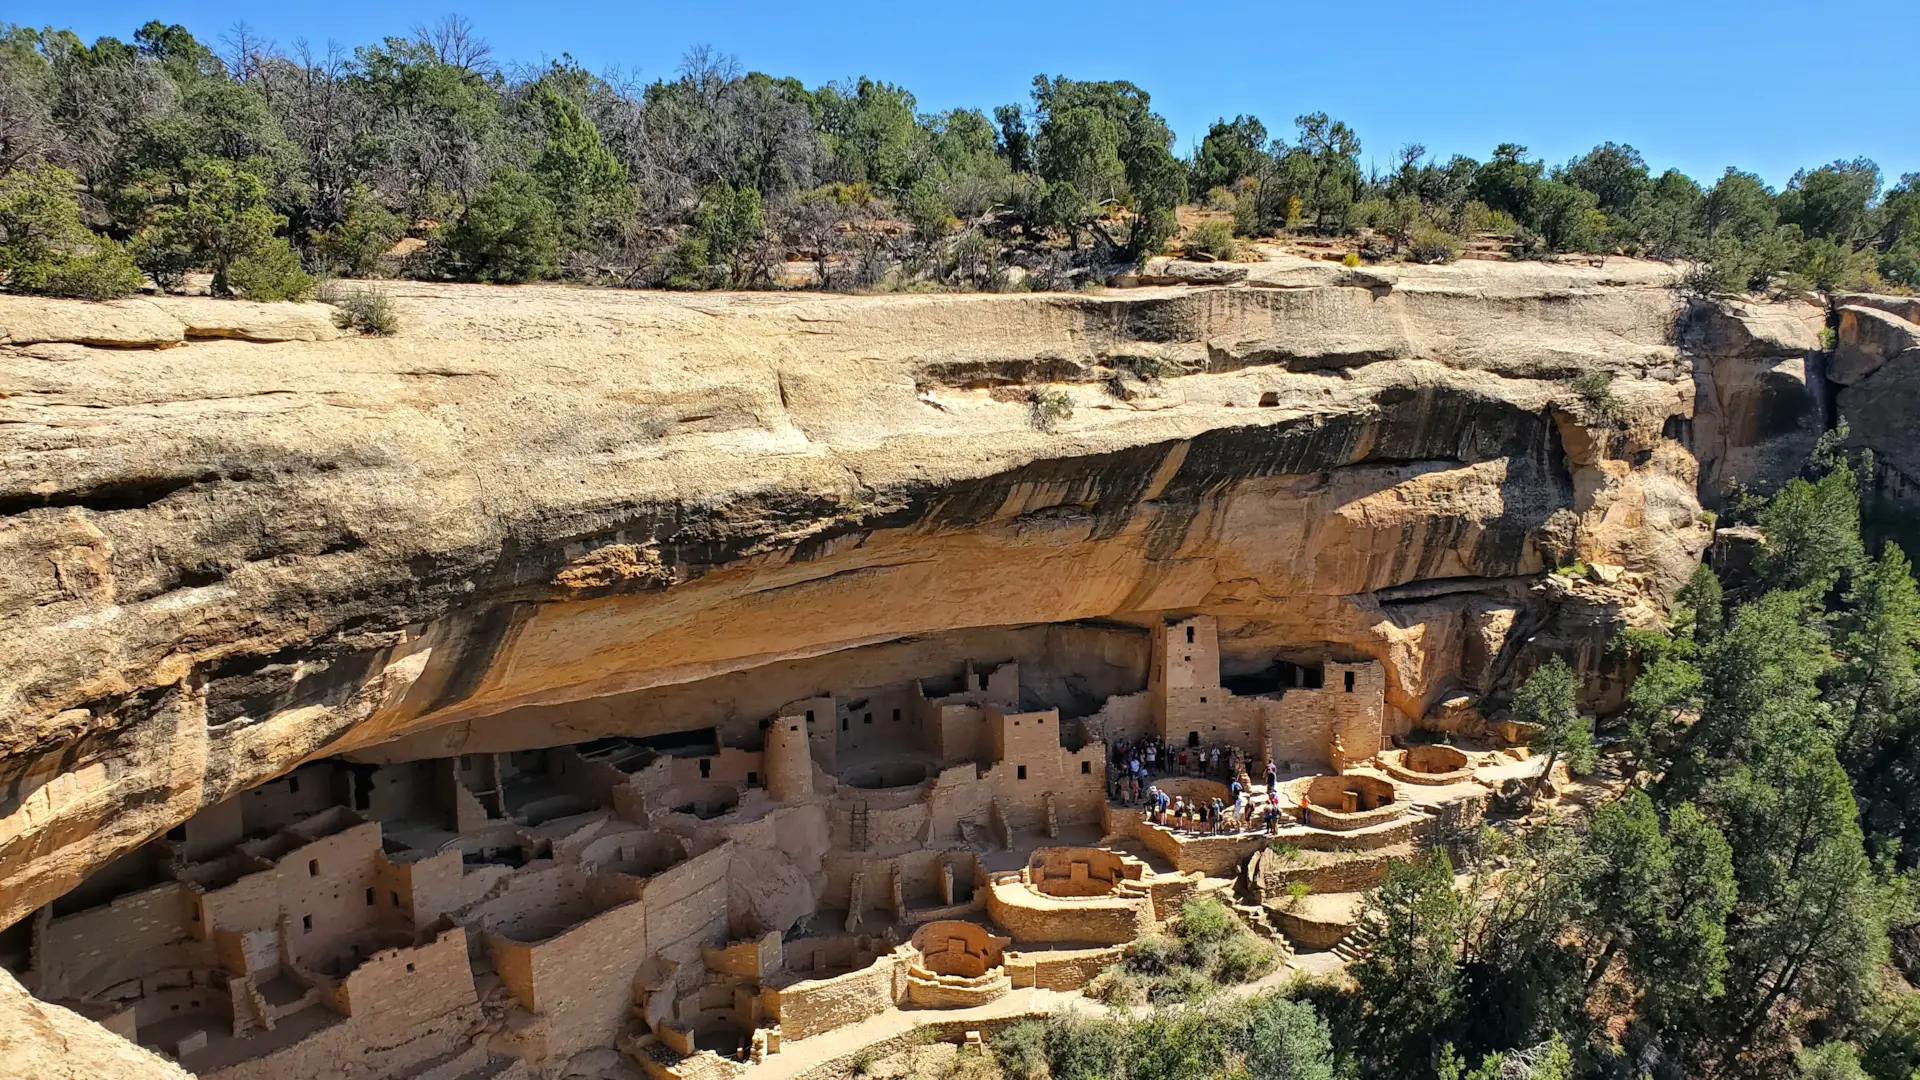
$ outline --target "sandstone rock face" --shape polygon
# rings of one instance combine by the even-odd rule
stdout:
[[[1908,525],[1920,507],[1920,446],[1920,413],[1920,334],[1920,299],[1851,294],[1839,296],[1834,381],[1847,384],[1838,397],[1840,414],[1848,421],[1851,444],[1874,451],[1876,508],[1899,525]]]
[[[1904,318],[1868,306],[1846,305],[1838,309],[1837,345],[1829,374],[1834,382],[1849,386],[1860,382],[1903,353],[1920,348],[1920,327]]]
[[[38,1080],[189,1080],[190,1075],[177,1065],[147,1051],[94,1022],[67,1009],[36,1000],[5,970],[0,968],[0,1075]]]
[[[713,726],[743,740],[779,705],[830,686],[897,682],[964,657],[1007,660],[1066,701],[1138,689],[1146,624],[1168,612],[1217,615],[1226,670],[1256,670],[1294,649],[1384,662],[1391,725],[1403,729],[1448,697],[1496,690],[1527,640],[1586,641],[1612,620],[1651,621],[1706,545],[1695,446],[1720,476],[1770,469],[1818,425],[1803,363],[1818,339],[1819,308],[1727,308],[1686,321],[1669,267],[1617,259],[1604,268],[1482,263],[1359,271],[1298,260],[1255,265],[1241,284],[1066,295],[908,296],[655,295],[573,289],[387,285],[402,324],[395,338],[336,337],[310,312],[159,299],[101,305],[8,299],[0,307],[0,511],[0,697],[0,925],[18,920],[109,859],[221,799],[321,755],[389,759]],[[1613,581],[1541,583],[1541,572],[1574,559],[1618,569]],[[1026,396],[1034,388],[1065,391],[1074,413],[1044,432]],[[1573,389],[1575,375],[1608,375],[1605,409]]]
[[[1828,315],[1824,306],[1796,299],[1780,303],[1739,300],[1694,305],[1681,324],[1681,340],[1695,359],[1695,409],[1691,442],[1700,457],[1699,491],[1703,501],[1714,507],[1729,482],[1757,483],[1766,488],[1768,478],[1792,475],[1802,464],[1824,428],[1827,404],[1820,339]]]

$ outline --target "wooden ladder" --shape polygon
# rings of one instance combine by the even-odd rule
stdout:
[[[852,850],[867,850],[869,846],[869,816],[867,803],[863,801],[853,805],[850,816],[850,846]]]

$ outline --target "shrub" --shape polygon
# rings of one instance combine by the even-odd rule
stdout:
[[[285,241],[275,240],[254,251],[236,258],[229,271],[228,282],[233,292],[247,299],[259,301],[301,301],[312,297],[316,282],[300,265],[299,257]]]
[[[1180,943],[1164,934],[1158,932],[1145,934],[1136,939],[1127,951],[1125,967],[1132,972],[1153,975],[1163,974],[1172,970],[1181,960]]]
[[[1214,978],[1223,983],[1240,983],[1254,980],[1272,971],[1279,962],[1279,951],[1273,944],[1248,932],[1243,932],[1227,939],[1220,945]]]
[[[82,223],[75,188],[77,176],[67,170],[46,165],[0,175],[0,270],[9,289],[19,292],[100,300],[130,294],[140,286],[140,272],[123,248],[106,238],[97,237]]]
[[[1177,375],[1181,372],[1179,365],[1162,357],[1147,355],[1132,354],[1112,357],[1110,361],[1111,366],[1116,370],[1146,381],[1151,382]]]
[[[1341,260],[1341,265],[1351,268],[1357,267],[1361,265],[1361,255],[1357,252],[1348,252]]]
[[[321,289],[320,300],[335,306],[334,320],[337,326],[371,336],[391,336],[398,330],[398,318],[388,297],[377,289],[363,288],[342,291],[334,287]]]
[[[451,275],[473,281],[507,283],[522,282],[551,275],[557,268],[559,229],[552,207],[532,177],[518,170],[504,169],[495,174],[440,237]]]
[[[1205,973],[1199,970],[1183,967],[1154,982],[1148,991],[1148,1002],[1155,1004],[1180,1003],[1195,1003],[1203,1001],[1218,989],[1218,985]]]
[[[287,259],[277,249],[287,246],[274,234],[288,222],[271,208],[266,181],[248,168],[219,158],[195,157],[187,160],[179,193],[157,211],[153,223],[142,235],[143,265],[165,289],[167,280],[189,266],[204,266],[212,269],[211,295],[225,297],[235,292],[234,268],[244,260],[250,263],[247,274],[260,297],[299,291],[296,259],[290,271]]]
[[[1302,880],[1296,880],[1287,885],[1287,910],[1292,911],[1298,908],[1311,893],[1311,886],[1309,882]]]
[[[1182,904],[1177,931],[1182,943],[1190,947],[1197,944],[1222,942],[1238,928],[1237,921],[1231,911],[1216,899],[1188,899]]]
[[[1614,376],[1606,372],[1585,372],[1575,377],[1572,385],[1582,404],[1588,422],[1616,425],[1625,421],[1625,406],[1610,388]]]
[[[1125,1007],[1145,1004],[1148,998],[1149,982],[1144,976],[1115,964],[1106,968],[1087,984],[1086,995],[1090,998],[1111,1006]]]
[[[956,223],[953,208],[934,181],[924,179],[915,183],[908,192],[902,206],[907,221],[911,224],[915,238],[925,243],[932,243],[944,237]]]
[[[1460,226],[1467,234],[1486,233],[1505,235],[1512,234],[1518,225],[1515,218],[1504,211],[1496,210],[1477,200],[1469,200],[1460,210]]]
[[[1219,260],[1229,261],[1239,257],[1240,246],[1234,235],[1233,226],[1228,220],[1210,219],[1194,224],[1183,240],[1183,247],[1187,253],[1203,253]]]
[[[376,269],[380,258],[405,234],[405,221],[386,208],[366,187],[356,187],[349,199],[344,219],[332,228],[313,237],[313,246],[325,269],[337,273],[354,276],[366,276]]]
[[[1419,225],[1414,228],[1407,249],[1407,255],[1410,261],[1423,264],[1434,264],[1449,263],[1459,258],[1464,248],[1464,241],[1431,225]]]
[[[949,283],[964,287],[980,289],[998,289],[1003,281],[999,245],[979,229],[969,228],[953,241],[946,254],[944,275]]]
[[[1232,213],[1237,212],[1238,206],[1238,201],[1233,191],[1228,187],[1221,185],[1208,189],[1202,203],[1210,209]]]
[[[1048,1022],[1035,1019],[1025,1019],[1016,1022],[993,1037],[992,1050],[1005,1076],[1012,1078],[1022,1078],[1048,1075]]]
[[[1042,430],[1051,432],[1063,421],[1071,419],[1074,409],[1072,397],[1064,390],[1033,391],[1030,399],[1034,425]]]

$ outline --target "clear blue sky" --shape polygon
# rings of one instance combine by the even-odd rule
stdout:
[[[1279,133],[1300,113],[1322,109],[1354,126],[1363,141],[1363,160],[1385,165],[1397,146],[1418,140],[1443,157],[1457,152],[1483,159],[1498,141],[1521,142],[1554,163],[1608,139],[1631,142],[1657,171],[1673,165],[1708,183],[1729,163],[1756,171],[1778,187],[1798,168],[1863,154],[1879,162],[1889,182],[1920,168],[1920,109],[1913,108],[1912,1],[1785,3],[1780,0],[1620,0],[1604,5],[1566,2],[1360,2],[1056,3],[989,0],[937,5],[836,0],[779,3],[703,0],[584,3],[417,0],[327,0],[321,4],[222,0],[8,0],[0,19],[126,37],[148,18],[183,23],[203,40],[217,39],[241,19],[269,40],[358,45],[458,10],[494,47],[496,59],[535,62],[567,52],[589,69],[636,68],[646,80],[670,75],[688,46],[706,43],[756,69],[817,83],[861,73],[908,86],[924,111],[1024,100],[1035,73],[1133,80],[1148,90],[1187,151],[1216,117],[1251,111]]]

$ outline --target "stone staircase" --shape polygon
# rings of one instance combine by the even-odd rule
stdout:
[[[1283,966],[1293,959],[1295,950],[1291,942],[1278,927],[1273,924],[1265,907],[1255,904],[1250,904],[1235,900],[1230,903],[1230,908],[1253,933],[1275,944],[1280,953],[1279,961]]]
[[[1362,958],[1379,939],[1383,929],[1377,919],[1363,918],[1346,937],[1334,945],[1331,951],[1345,963],[1353,963]]]

